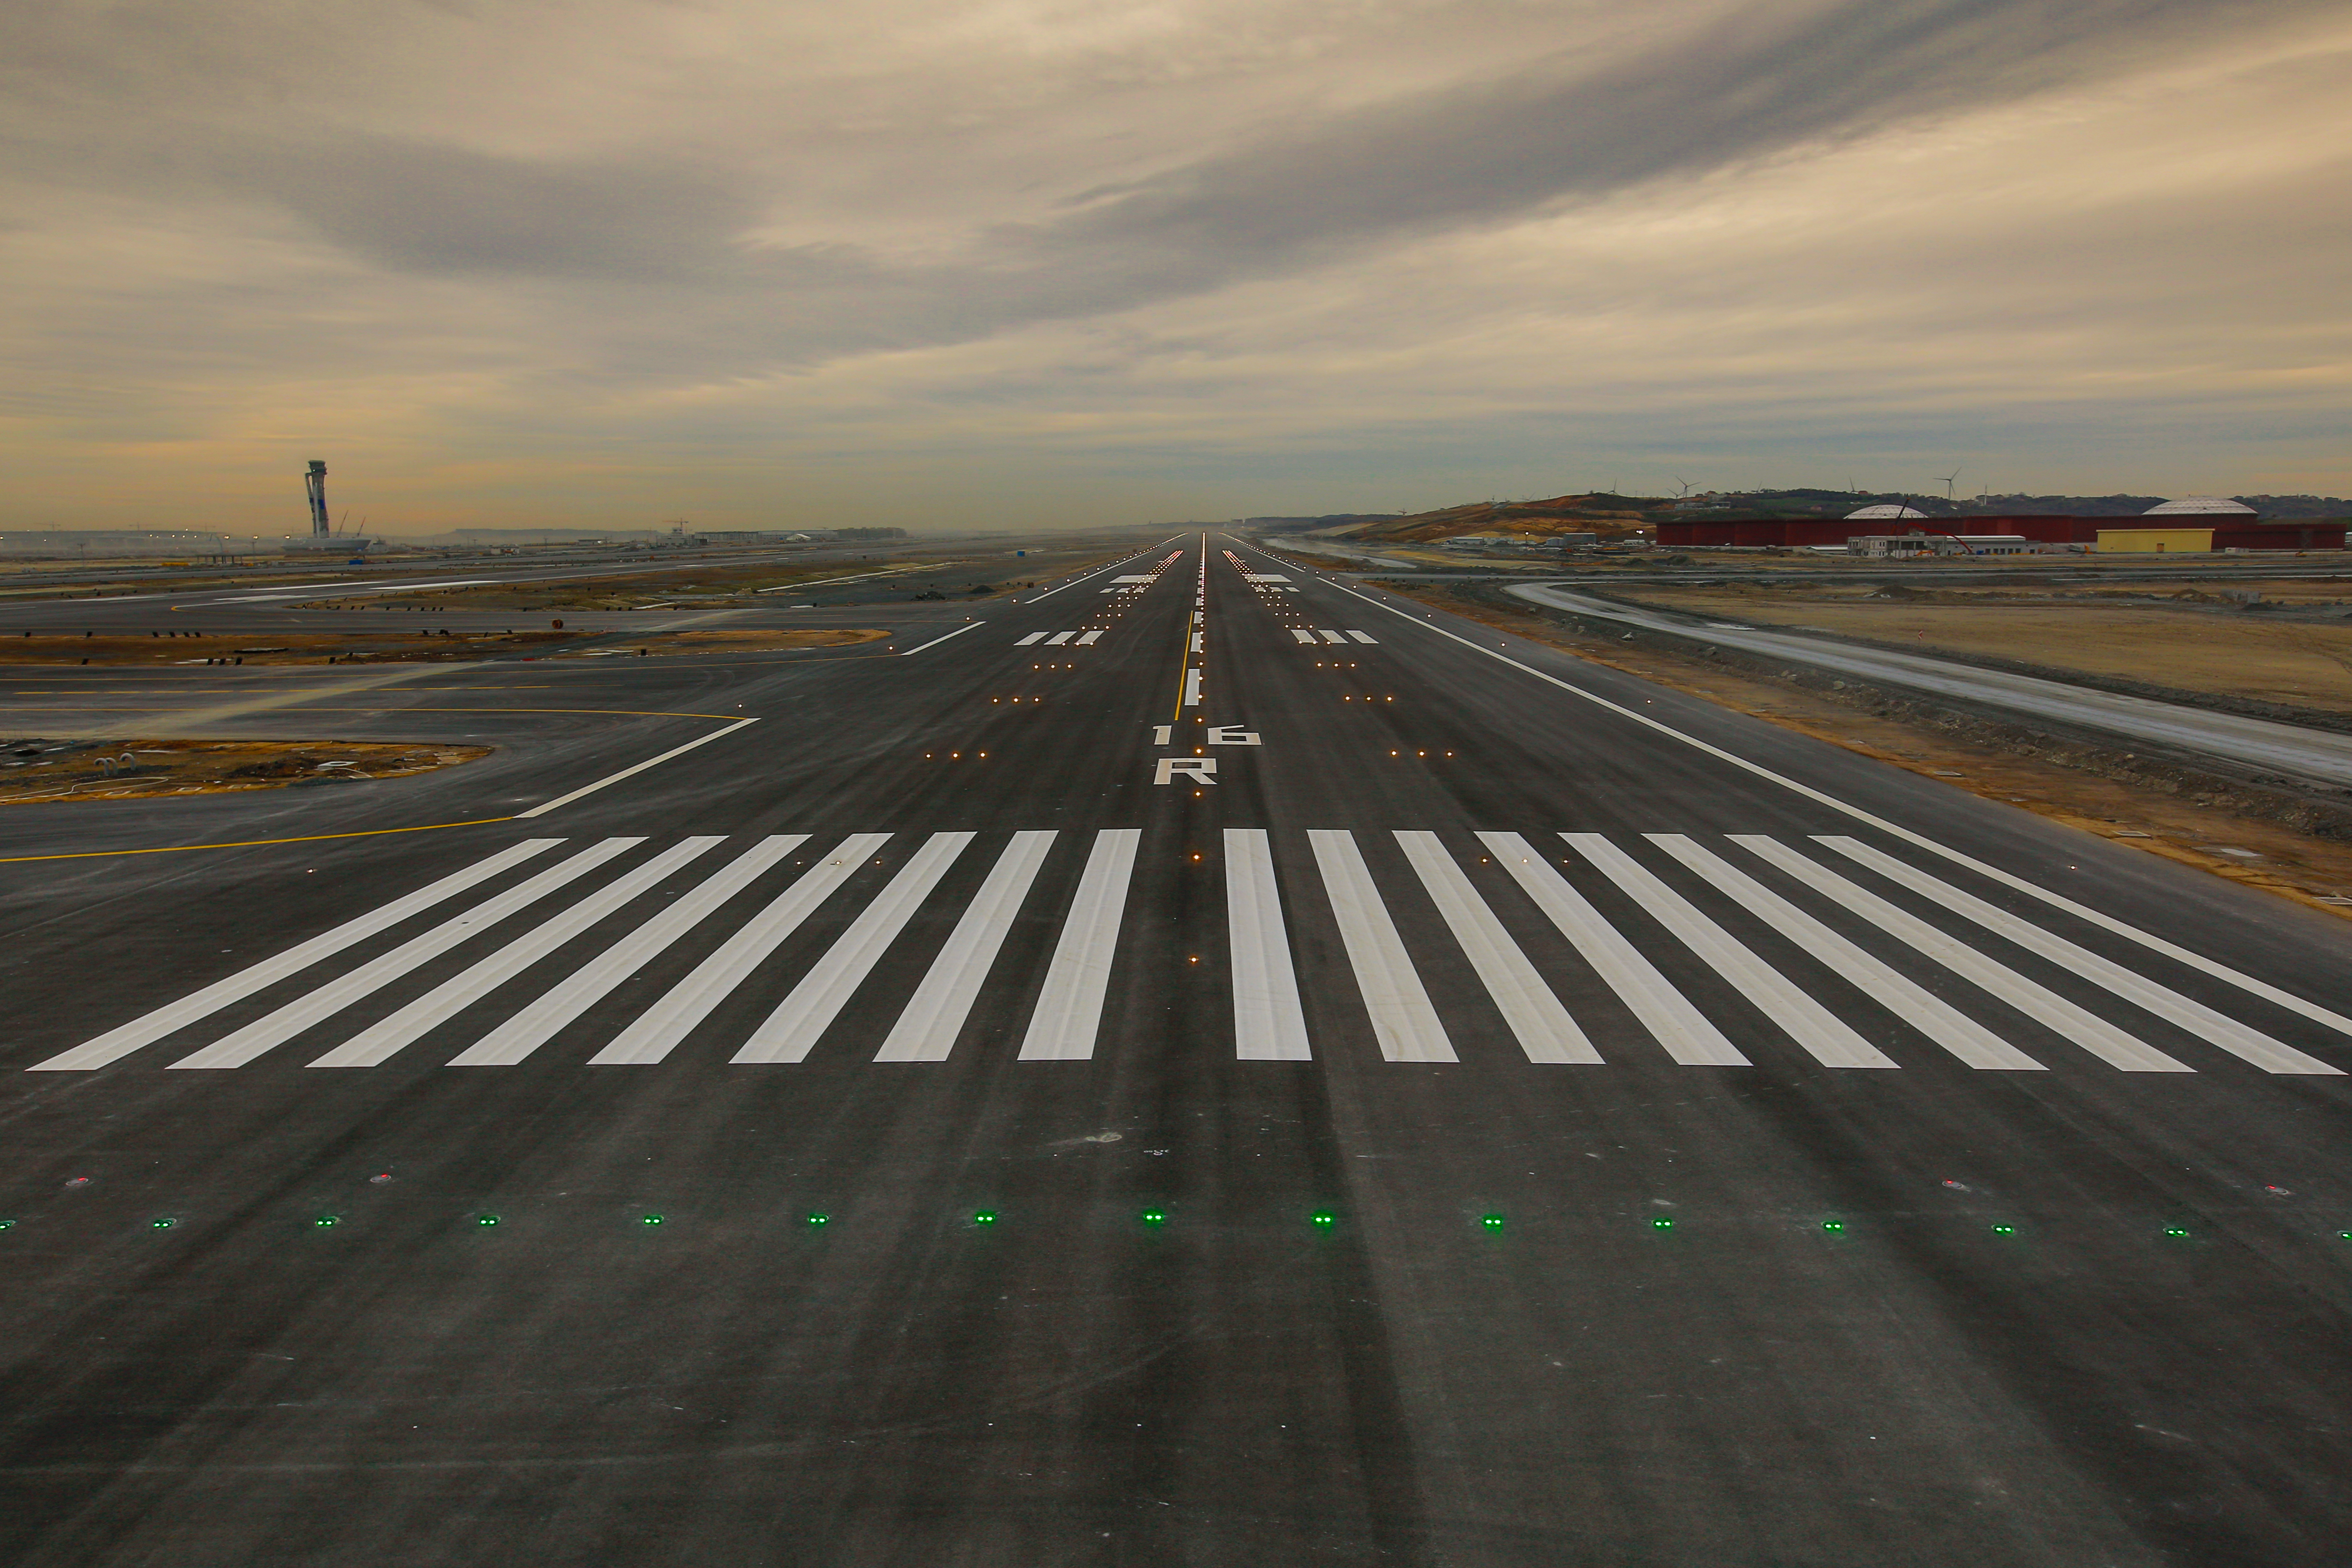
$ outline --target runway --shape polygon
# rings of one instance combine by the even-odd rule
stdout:
[[[10,730],[192,711],[220,731],[497,745],[486,762],[404,781],[0,814],[7,974],[0,1556],[16,1564],[873,1563],[2326,1564],[2352,1519],[2345,1111],[2352,1033],[2343,923],[1559,653],[1194,531],[1015,602],[913,606],[888,645],[800,655],[415,667],[410,672],[47,670],[8,680]]]

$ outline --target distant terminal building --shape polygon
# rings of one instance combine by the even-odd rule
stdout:
[[[2301,520],[2263,521],[2251,506],[2223,498],[2193,497],[2163,502],[2145,515],[2147,521],[2070,514],[2033,514],[1972,516],[1942,520],[1948,532],[1969,530],[1970,536],[2014,535],[2038,545],[2116,551],[2133,547],[2102,542],[2104,533],[2154,528],[2181,530],[2192,536],[2210,530],[2209,543],[2167,542],[2166,554],[2186,550],[2342,550],[2347,546],[2345,523]],[[1788,548],[1847,546],[1849,540],[1928,534],[1931,520],[1913,508],[1884,504],[1861,509],[1843,519],[1699,519],[1659,521],[1657,543],[1664,548]]]
[[[94,554],[111,556],[217,552],[226,547],[227,536],[215,531],[169,530],[24,530],[0,532],[0,553],[17,555],[73,555]]]

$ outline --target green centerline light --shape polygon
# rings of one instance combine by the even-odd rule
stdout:
[[[162,1217],[152,1222],[152,1227],[160,1229],[173,1227],[176,1223],[175,1219],[169,1217]]]
[[[1490,1229],[1498,1229],[1503,1228],[1505,1222],[1504,1216],[1496,1214],[1489,1214],[1483,1216],[1481,1222],[1484,1227]]]
[[[642,1218],[642,1224],[648,1226],[661,1226],[665,1221],[665,1216],[659,1214],[646,1214]]]
[[[1822,1228],[1828,1232],[1842,1232],[1844,1227],[1842,1221],[1829,1220],[1822,1223]]]
[[[987,1210],[974,1212],[972,1218],[974,1224],[983,1226],[993,1225],[998,1217],[994,1211]]]
[[[1336,1217],[1330,1211],[1317,1210],[1310,1216],[1311,1223],[1318,1226],[1328,1227],[1334,1225]]]
[[[1669,1230],[1675,1227],[1674,1218],[1664,1216],[1653,1218],[1651,1223],[1654,1228],[1660,1230]]]
[[[1164,1224],[1167,1216],[1163,1210],[1156,1208],[1143,1210],[1139,1217],[1143,1224],[1155,1226]]]
[[[2189,1233],[2185,1227],[2176,1226],[2167,1226],[2164,1233],[2167,1237],[2179,1238],[2188,1237]]]
[[[487,1227],[495,1227],[500,1223],[499,1216],[493,1215],[484,1215],[477,1216],[477,1226]]]
[[[318,1215],[314,1220],[314,1226],[320,1227],[331,1227],[339,1224],[339,1216],[331,1215]]]
[[[807,1223],[814,1227],[821,1227],[829,1224],[830,1217],[827,1214],[813,1212],[807,1215]]]
[[[2014,1226],[2004,1224],[1996,1224],[1990,1227],[1994,1234],[2007,1236],[2014,1233]]]

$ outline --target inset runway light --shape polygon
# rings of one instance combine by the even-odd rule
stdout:
[[[665,1223],[665,1216],[659,1214],[647,1214],[642,1217],[642,1224],[648,1226],[658,1226]]]
[[[2010,1235],[2014,1233],[2014,1226],[2004,1224],[1996,1224],[1990,1227],[1994,1234],[2000,1235]]]
[[[2185,1227],[2176,1226],[2167,1226],[2164,1234],[2171,1237],[2180,1238],[2188,1237],[2189,1233]]]
[[[1481,1224],[1487,1229],[1498,1229],[1503,1227],[1505,1224],[1505,1218],[1499,1215],[1490,1214],[1483,1216]]]
[[[1673,1218],[1665,1216],[1654,1217],[1651,1222],[1653,1227],[1661,1230],[1674,1229],[1675,1222]]]
[[[500,1223],[499,1216],[493,1215],[484,1215],[478,1217],[477,1221],[478,1226],[486,1227],[495,1227]]]
[[[16,1222],[12,1218],[0,1219],[0,1230],[12,1229]]]
[[[174,1227],[176,1220],[171,1217],[162,1217],[152,1222],[152,1227],[160,1229]]]
[[[1318,1226],[1328,1227],[1334,1225],[1336,1217],[1330,1211],[1318,1210],[1310,1215],[1311,1223]]]
[[[807,1222],[811,1226],[821,1227],[829,1224],[830,1215],[823,1213],[812,1213],[807,1215]]]
[[[1822,1223],[1822,1227],[1824,1231],[1832,1232],[1842,1232],[1844,1227],[1841,1221],[1828,1220]]]
[[[974,1213],[972,1216],[973,1224],[986,1226],[994,1224],[998,1216],[994,1211],[982,1210]]]
[[[323,1228],[335,1226],[339,1222],[339,1216],[331,1215],[318,1215],[314,1220],[314,1226]]]
[[[1159,1226],[1164,1224],[1167,1216],[1164,1211],[1152,1207],[1142,1212],[1139,1217],[1142,1223],[1149,1226]]]

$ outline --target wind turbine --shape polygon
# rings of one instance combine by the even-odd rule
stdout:
[[[1690,482],[1676,475],[1675,478],[1681,488],[1678,493],[1678,498],[1687,497],[1692,487]]]
[[[1937,477],[1948,485],[1948,501],[1954,499],[1953,487],[1958,474],[1965,468],[1956,468],[1951,476]]]

